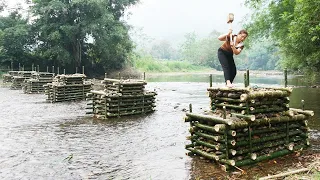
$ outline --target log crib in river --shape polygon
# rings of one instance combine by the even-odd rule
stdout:
[[[86,95],[89,101],[87,109],[92,110],[86,114],[93,114],[93,116],[101,119],[105,119],[113,117],[127,116],[128,115],[143,114],[153,112],[155,107],[155,99],[156,93],[152,91],[145,91],[145,85],[147,84],[145,80],[127,79],[126,80],[120,79],[115,79],[105,78],[102,82],[105,89],[101,91],[92,91]]]
[[[293,88],[215,88],[211,87],[206,90],[208,90],[211,101],[211,111],[199,114],[190,112],[185,114],[185,122],[190,122],[190,136],[187,138],[192,142],[184,147],[189,151],[188,155],[198,155],[207,159],[213,160],[219,164],[223,170],[227,170],[233,167],[243,166],[286,155],[295,151],[305,149],[310,145],[307,121],[310,117],[314,115],[313,111],[289,108],[289,97]]]

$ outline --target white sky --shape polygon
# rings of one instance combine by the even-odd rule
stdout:
[[[244,6],[244,0],[142,0],[139,4],[130,9],[131,14],[127,20],[129,24],[142,29],[149,36],[159,39],[174,39],[183,36],[187,33],[194,32],[199,35],[207,35],[214,30],[221,32],[225,32],[230,28],[226,21],[228,13],[234,13],[235,17],[233,25],[234,33],[237,33],[241,28],[241,22],[245,16],[250,12],[249,9]]]
[[[241,22],[250,11],[244,5],[244,0],[140,0],[140,3],[129,9],[130,14],[126,20],[129,24],[139,29],[142,29],[144,33],[152,38],[161,39],[172,40],[172,41],[181,39],[187,33],[194,32],[201,36],[207,35],[214,30],[225,32],[229,29],[229,25],[226,23],[227,15],[231,12],[235,14],[235,19],[233,25],[234,33],[238,32],[241,28]],[[18,2],[23,3],[24,0],[3,0],[8,3],[10,7],[15,7]]]

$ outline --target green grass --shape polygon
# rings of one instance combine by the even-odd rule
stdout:
[[[210,67],[199,66],[192,64],[188,62],[181,61],[165,60],[157,60],[153,58],[150,56],[144,56],[142,57],[135,57],[133,63],[134,67],[139,70],[141,71],[148,72],[194,72],[206,70],[210,70]]]

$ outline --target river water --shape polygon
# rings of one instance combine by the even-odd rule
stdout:
[[[192,75],[180,75],[172,76],[166,75],[147,77],[148,84],[147,89],[154,90],[158,93],[156,103],[157,107],[155,112],[147,115],[103,120],[94,119],[86,115],[86,101],[50,104],[45,102],[45,95],[39,94],[25,94],[20,90],[10,90],[4,87],[0,88],[0,179],[144,179],[152,180],[156,179],[165,180],[195,179],[200,177],[204,179],[215,179],[225,175],[215,167],[215,165],[199,158],[192,158],[185,155],[184,145],[188,143],[187,139],[189,124],[184,122],[183,117],[191,102],[194,112],[200,112],[209,108],[209,98],[206,92],[209,82],[208,74],[196,74]],[[308,84],[300,82],[301,77],[289,77],[289,86],[296,86],[290,98],[290,107],[300,108],[302,98],[305,102],[305,108],[315,111],[315,116],[308,122],[311,129],[311,151],[320,152],[320,144],[316,142],[320,135],[320,115],[320,90],[316,88],[307,88]],[[251,76],[251,86],[283,86],[283,76]],[[219,75],[213,75],[214,86],[223,86],[223,77]],[[242,79],[238,77],[236,86],[242,87]],[[260,171],[267,171],[265,168]]]

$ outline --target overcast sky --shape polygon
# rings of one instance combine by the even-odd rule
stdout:
[[[226,22],[227,16],[230,12],[235,14],[235,20],[233,24],[234,33],[238,32],[242,27],[241,22],[249,11],[244,5],[244,0],[140,0],[140,3],[130,8],[128,11],[131,15],[125,18],[128,23],[138,29],[142,29],[143,33],[153,38],[171,40],[180,39],[187,33],[194,32],[201,36],[207,35],[214,30],[217,30],[221,32],[226,32],[230,26]],[[4,0],[8,2],[11,7],[15,6],[19,2],[23,2],[23,0]]]
[[[149,36],[159,39],[173,39],[178,36],[182,36],[187,33],[195,32],[199,35],[207,35],[214,30],[217,30],[221,32],[225,32],[230,28],[226,21],[228,13],[234,13],[235,17],[235,20],[233,24],[233,28],[235,33],[242,29],[241,22],[245,16],[250,11],[244,5],[244,0],[170,0],[141,0],[139,4],[134,6],[129,10],[131,14],[127,20],[129,24],[142,29]]]

